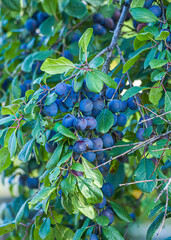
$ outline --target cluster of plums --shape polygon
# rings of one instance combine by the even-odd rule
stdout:
[[[94,34],[97,35],[105,35],[107,32],[107,30],[111,30],[112,31],[114,30],[119,19],[121,14],[121,11],[119,9],[115,9],[115,11],[112,17],[110,19],[109,17],[105,18],[101,13],[95,13],[93,16],[93,26]],[[126,21],[130,19],[131,17],[130,13],[128,13],[128,15],[126,17]]]
[[[32,178],[26,175],[21,175],[19,179],[19,184],[22,186],[26,186],[30,189],[37,189],[39,185],[39,181],[38,178]]]
[[[41,23],[49,17],[49,15],[47,13],[39,11],[38,11],[34,13],[31,19],[30,17],[25,23],[25,27],[29,32],[34,33],[36,29],[40,26]]]

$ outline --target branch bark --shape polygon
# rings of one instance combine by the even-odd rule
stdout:
[[[110,45],[108,49],[107,57],[105,63],[104,63],[102,71],[106,73],[107,74],[109,70],[110,62],[111,64],[112,54],[113,50],[117,43],[117,40],[121,31],[123,24],[126,18],[127,14],[129,10],[130,5],[132,1],[133,0],[126,0],[121,14],[120,18],[114,31],[112,39]]]

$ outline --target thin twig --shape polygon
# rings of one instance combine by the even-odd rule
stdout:
[[[113,34],[113,36],[109,47],[109,51],[108,51],[106,60],[103,66],[103,67],[102,71],[106,73],[108,73],[110,64],[111,63],[112,55],[113,50],[117,43],[117,40],[119,36],[124,22],[126,18],[127,14],[129,10],[130,5],[132,1],[133,0],[126,0],[124,4],[123,9],[121,13],[121,15],[118,22]]]

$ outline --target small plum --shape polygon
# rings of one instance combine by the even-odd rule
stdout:
[[[55,92],[58,96],[62,97],[66,97],[71,89],[71,86],[65,83],[58,83],[55,88]]]
[[[93,150],[98,150],[103,148],[103,142],[101,138],[97,137],[92,139],[93,145]]]
[[[82,112],[84,113],[85,112],[89,112],[93,110],[93,102],[89,99],[83,99],[80,103],[79,107]]]
[[[110,183],[104,183],[102,187],[102,191],[105,196],[108,197],[112,197],[114,194],[114,188],[112,184]]]
[[[30,32],[31,32],[31,33],[35,31],[37,26],[37,22],[33,19],[31,18],[27,20],[25,24],[25,28]]]
[[[143,135],[144,133],[144,129],[143,128],[139,128],[136,134],[136,136],[139,142],[140,141],[144,141],[145,139]]]
[[[75,116],[71,115],[72,114],[68,114],[63,118],[62,123],[64,127],[69,128],[73,127],[73,121],[75,120]]]
[[[87,129],[92,130],[96,128],[97,126],[97,122],[95,118],[90,116],[91,117],[86,117],[87,123]]]
[[[96,23],[103,24],[104,22],[104,18],[102,14],[100,13],[95,13],[93,16],[93,22]]]
[[[73,122],[73,126],[78,130],[81,130],[82,131],[86,129],[87,125],[87,120],[85,118],[79,117],[77,118],[75,118]]]
[[[93,152],[85,152],[87,153],[83,153],[83,157],[85,158],[90,162],[94,162],[95,158],[96,158],[96,154]]]
[[[51,116],[55,116],[56,115],[58,111],[58,107],[56,103],[54,101],[53,103],[49,105],[45,105],[44,107],[44,111],[46,115]]]
[[[109,224],[107,225],[111,225],[114,221],[114,217],[115,219],[113,211],[109,208],[107,208],[103,210],[100,214],[101,217],[103,215],[109,218]]]
[[[123,113],[121,113],[117,115],[117,125],[121,127],[122,127],[126,125],[127,119],[126,115]]]
[[[115,99],[109,102],[109,110],[114,113],[120,112],[120,111],[122,108],[122,104],[120,100]]]
[[[73,151],[76,153],[82,154],[83,153],[87,150],[87,146],[85,142],[81,140],[77,141],[73,146]]]
[[[114,30],[115,26],[115,24],[112,18],[105,18],[104,21],[103,25],[105,25],[103,26],[110,30]]]
[[[93,27],[93,31],[95,35],[101,35],[99,36],[104,35],[107,33],[107,32],[105,28],[106,27],[104,27],[101,25],[97,23],[98,24],[94,24]]]
[[[26,181],[26,186],[31,189],[35,189],[38,188],[39,183],[38,178],[34,178],[28,177]]]
[[[102,136],[103,143],[103,147],[105,148],[112,147],[114,144],[114,140],[112,136],[110,135],[112,134],[106,133]]]
[[[154,5],[148,9],[157,17],[160,17],[162,13],[161,7],[157,6],[158,5]]]
[[[102,202],[101,202],[97,204],[95,204],[96,208],[101,209],[105,207],[106,203],[107,202],[105,197],[103,195],[103,199]]]

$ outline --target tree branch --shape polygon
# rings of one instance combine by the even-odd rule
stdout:
[[[102,71],[106,73],[108,73],[110,64],[111,63],[112,53],[114,48],[117,43],[117,40],[121,31],[121,29],[126,18],[127,14],[129,10],[130,5],[132,1],[133,0],[126,0],[121,14],[120,18],[114,31],[113,35],[109,48],[106,60],[103,66],[103,70]]]

